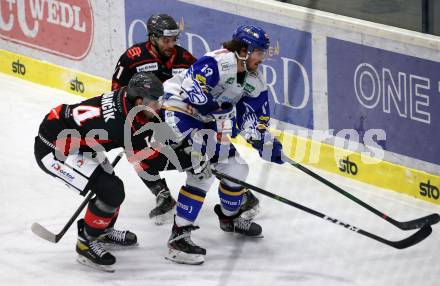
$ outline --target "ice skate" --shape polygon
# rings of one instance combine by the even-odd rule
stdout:
[[[260,210],[259,199],[249,190],[247,190],[243,195],[243,202],[240,207],[241,217],[247,220],[251,220],[255,218],[260,212]]]
[[[241,214],[240,212],[233,216],[228,216],[224,215],[219,204],[217,204],[214,208],[215,213],[218,215],[221,229],[226,232],[230,232],[237,233],[250,237],[259,238],[263,238],[262,231],[262,227],[258,224],[251,221],[240,216]]]
[[[155,225],[160,225],[172,222],[174,214],[174,210],[176,203],[171,194],[168,188],[165,188],[158,192],[156,199],[156,207],[150,211],[149,215],[150,219],[154,219]]]
[[[78,254],[77,261],[82,264],[92,268],[107,272],[114,272],[115,270],[113,267],[116,261],[116,259],[111,253],[107,252],[101,243],[96,239],[92,240],[87,238],[84,232],[84,223],[81,219],[78,223],[78,239],[76,245],[76,251]]]
[[[204,257],[206,254],[206,249],[202,248],[198,246],[192,241],[190,236],[192,231],[198,229],[198,226],[191,225],[179,227],[174,223],[171,236],[168,242],[169,254],[165,258],[171,261],[182,264],[198,265],[204,263]]]
[[[102,235],[98,237],[98,241],[107,249],[122,249],[126,248],[135,247],[139,245],[137,241],[137,236],[133,233],[129,231],[125,231],[117,230],[113,228],[110,228]]]

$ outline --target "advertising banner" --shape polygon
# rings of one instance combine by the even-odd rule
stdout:
[[[83,59],[88,53],[92,44],[94,27],[92,6],[89,0],[73,0],[64,2],[58,1],[35,0],[31,1],[23,1],[0,0],[0,37],[9,41],[64,57],[69,59],[78,60]]]
[[[386,139],[378,142],[385,150],[440,165],[440,148],[438,143],[440,139],[440,63],[332,38],[327,38],[328,90],[329,125],[331,129],[335,129],[335,133],[343,129],[355,129],[359,134],[361,140],[364,133],[371,129],[381,129],[385,131]]]
[[[127,47],[135,43],[146,41],[147,36],[146,21],[153,14],[166,13],[174,17],[180,26],[181,32],[179,44],[198,57],[209,51],[220,48],[223,42],[231,39],[236,27],[243,24],[251,24],[261,26],[269,35],[271,42],[268,56],[261,66],[261,71],[266,75],[269,91],[273,118],[311,129],[313,128],[312,92],[311,37],[310,33],[256,20],[174,0],[157,1],[151,0],[142,1],[126,0],[125,7]]]

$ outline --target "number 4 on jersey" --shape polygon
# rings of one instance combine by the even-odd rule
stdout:
[[[72,111],[73,118],[75,122],[78,126],[81,126],[83,122],[101,116],[101,109],[97,107],[91,106],[80,105],[80,106],[75,107]]]

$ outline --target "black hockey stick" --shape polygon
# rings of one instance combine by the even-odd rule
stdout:
[[[418,231],[414,233],[410,236],[402,240],[397,241],[393,241],[387,240],[381,237],[339,220],[331,217],[302,205],[289,200],[280,196],[267,191],[260,188],[247,183],[241,180],[219,172],[215,170],[212,170],[213,174],[219,178],[222,178],[233,182],[242,186],[279,201],[321,218],[329,222],[331,222],[341,226],[347,229],[355,232],[380,242],[395,248],[399,249],[403,249],[419,243],[431,234],[432,230],[431,225],[425,225],[421,227]]]
[[[82,211],[92,198],[95,194],[91,191],[77,209],[63,228],[57,235],[53,233],[40,224],[36,222],[32,224],[31,229],[33,233],[42,238],[53,243],[57,243],[64,235]],[[117,156],[112,163],[112,167],[115,167],[116,165],[123,156],[124,152],[120,152]]]
[[[386,214],[380,211],[356,197],[322,177],[300,164],[296,162],[285,156],[283,157],[283,161],[295,167],[309,175],[328,186],[339,193],[360,205],[372,212],[383,219],[389,222],[400,229],[405,230],[411,230],[420,228],[426,225],[432,225],[438,223],[440,220],[440,215],[436,213],[431,214],[420,218],[408,221],[403,222],[397,221]]]

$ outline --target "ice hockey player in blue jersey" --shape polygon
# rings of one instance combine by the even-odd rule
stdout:
[[[168,242],[169,254],[166,258],[177,263],[192,264],[202,264],[207,251],[194,243],[191,239],[191,231],[198,229],[194,223],[202,206],[205,197],[214,180],[211,168],[245,181],[249,170],[248,166],[228,139],[230,134],[233,138],[239,133],[257,150],[262,158],[268,161],[282,164],[282,144],[267,131],[270,117],[266,81],[258,70],[258,66],[265,58],[270,43],[267,33],[262,29],[251,24],[237,27],[231,40],[223,44],[223,49],[209,52],[199,59],[186,71],[176,75],[164,83],[165,94],[163,104],[165,122],[173,129],[178,139],[177,145],[189,145],[194,169],[187,172],[186,184],[179,191],[176,214],[171,236]],[[218,190],[220,201],[213,209],[219,218],[220,227],[223,231],[237,233],[250,237],[262,237],[262,226],[241,215],[241,206],[245,189],[241,186],[229,181],[221,179]]]

